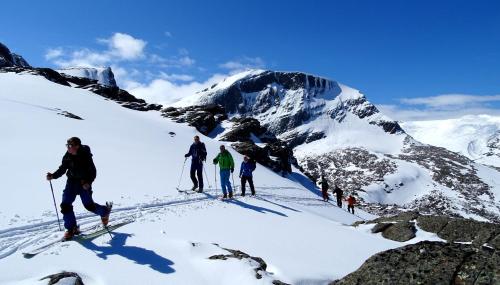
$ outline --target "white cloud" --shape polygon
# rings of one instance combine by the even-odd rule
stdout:
[[[98,42],[107,45],[107,49],[102,51],[93,50],[86,48],[77,49],[71,52],[64,52],[62,48],[49,49],[45,54],[45,58],[60,67],[78,66],[89,67],[103,66],[122,61],[131,61],[140,59],[145,57],[145,53],[144,50],[147,42],[143,40],[135,38],[131,35],[120,33],[116,33],[107,39],[98,39]]]
[[[160,72],[160,78],[165,79],[171,81],[193,81],[194,79],[194,77],[190,75],[184,74],[168,74],[164,72]]]
[[[402,105],[377,105],[377,108],[384,114],[395,120],[407,122],[412,121],[434,120],[441,119],[459,118],[465,115],[478,115],[482,114],[493,115],[500,115],[500,109],[488,107],[474,106],[459,108],[408,108]]]
[[[120,59],[128,60],[132,60],[137,59],[144,57],[144,49],[147,43],[146,41],[139,39],[133,37],[127,34],[119,33],[115,33],[111,38],[107,40],[109,48],[109,53],[115,56]]]
[[[48,49],[45,55],[45,59],[48,60],[50,60],[63,56],[64,52],[62,48],[58,47],[59,48],[54,48]]]
[[[232,73],[248,69],[259,68],[263,68],[265,65],[264,61],[259,57],[253,57],[255,58],[243,56],[245,57],[243,57],[238,59],[225,62],[226,63],[219,64],[219,67],[225,69],[232,71],[231,73]]]
[[[174,56],[167,58],[161,56],[157,54],[150,54],[149,59],[150,63],[156,64],[159,66],[157,67],[166,68],[184,68],[193,66],[196,62],[195,60],[187,55],[181,56]]]
[[[125,89],[135,96],[144,99],[150,103],[157,103],[165,105],[168,105],[188,96],[196,94],[196,92],[200,91],[224,79],[228,75],[216,74],[203,82],[194,81],[187,83],[178,84],[170,80],[159,78],[153,80],[147,84],[140,84],[136,82],[128,82],[129,86],[126,86]]]
[[[171,32],[167,31],[165,31],[164,34],[166,37],[172,38],[173,37]]]
[[[424,105],[424,106],[437,108],[441,107],[464,106],[472,104],[479,104],[491,102],[496,102],[500,101],[500,95],[477,95],[455,94],[446,94],[442,95],[428,97],[406,98],[401,99],[401,103],[411,105]]]

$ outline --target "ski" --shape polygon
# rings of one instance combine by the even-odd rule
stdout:
[[[132,219],[128,220],[102,228],[96,228],[98,229],[88,231],[74,237],[74,238],[67,240],[63,238],[53,241],[27,252],[23,252],[23,257],[27,258],[31,258],[47,250],[60,243],[71,241],[75,241],[80,242],[92,240],[100,236],[110,233],[111,231],[135,221]]]
[[[179,193],[190,194],[198,194],[201,193],[196,191],[189,189],[182,189],[176,188]],[[202,193],[204,192],[200,192]]]

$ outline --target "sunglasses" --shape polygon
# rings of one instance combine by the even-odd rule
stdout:
[[[69,148],[76,146],[73,144],[66,144],[66,147]]]

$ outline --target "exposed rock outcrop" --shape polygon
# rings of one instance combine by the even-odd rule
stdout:
[[[47,284],[50,285],[60,284],[71,285],[84,285],[84,284],[81,277],[76,273],[72,272],[60,272],[62,273],[53,274],[45,277],[40,280],[41,281],[48,279],[49,280]]]
[[[390,285],[425,284],[444,285],[454,284],[458,285],[465,284],[500,284],[500,252],[486,248],[478,248],[471,245],[424,241],[418,243],[382,252],[371,257],[356,271],[339,280],[330,283],[331,285],[386,284]]]

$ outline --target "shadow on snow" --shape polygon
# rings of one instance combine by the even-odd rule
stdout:
[[[125,244],[127,238],[132,236],[132,234],[128,234],[115,232],[112,232],[113,237],[108,246],[99,246],[90,241],[84,241],[79,243],[86,248],[95,252],[97,256],[105,260],[112,255],[116,255],[121,256],[134,262],[141,265],[147,265],[152,269],[161,273],[168,274],[176,271],[171,267],[174,263],[170,260],[159,255],[153,251],[139,247],[126,245]]]

